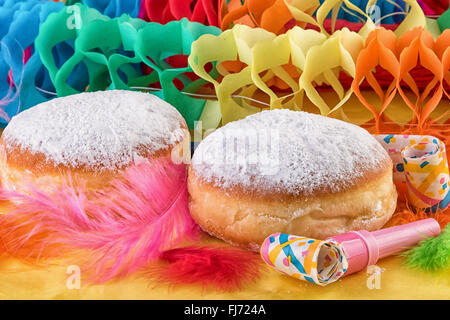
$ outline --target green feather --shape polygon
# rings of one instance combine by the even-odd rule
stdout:
[[[406,257],[406,264],[410,267],[420,269],[427,271],[439,271],[444,270],[450,267],[450,224],[448,224],[439,236],[425,239],[420,242],[419,245],[401,254]]]

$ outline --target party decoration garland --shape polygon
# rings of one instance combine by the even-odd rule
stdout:
[[[186,18],[190,21],[198,22],[207,25],[220,27],[220,12],[222,0],[192,0],[188,1],[184,0],[142,0],[143,5],[139,16],[142,17],[146,20],[164,24],[174,20],[181,20],[182,18]]]
[[[278,36],[263,29],[253,29],[243,25],[236,25],[233,29],[225,31],[219,37],[209,36],[202,37],[193,44],[189,64],[198,75],[214,84],[222,113],[222,123],[240,119],[252,113],[260,111],[263,106],[251,104],[244,100],[237,102],[231,95],[238,91],[241,96],[262,100],[266,94],[269,98],[269,103],[272,109],[282,107],[300,110],[303,105],[303,97],[304,91],[320,110],[322,114],[328,114],[330,110],[313,86],[311,82],[331,84],[343,100],[348,94],[344,94],[342,87],[336,77],[333,69],[344,70],[350,74],[354,73],[354,64],[353,57],[362,46],[362,41],[358,35],[347,30],[340,31],[328,39],[324,34],[313,30],[305,30],[299,27],[295,27],[283,35]],[[212,62],[216,63],[216,67],[222,77],[221,82],[211,77],[205,70],[205,65]],[[272,90],[274,87],[291,93],[278,95]],[[329,64],[323,64],[323,54],[330,56]],[[229,63],[234,60],[234,67]],[[272,53],[269,58],[267,51]]]
[[[366,36],[369,32],[374,30],[376,26],[380,24],[383,18],[380,13],[379,16],[375,15],[373,10],[374,6],[380,8],[380,0],[369,0],[365,8],[360,9],[358,6],[347,0],[326,0],[317,11],[316,15],[319,26],[322,26],[327,16],[331,13],[332,17],[332,25],[334,25],[339,11],[342,7],[344,5],[353,12],[362,16],[365,17],[365,23],[359,32],[362,36]],[[426,28],[426,20],[422,9],[416,0],[403,0],[403,1],[407,7],[405,10],[405,16],[402,22],[396,27],[395,32],[397,36],[401,36],[405,32],[415,27],[419,27]],[[373,18],[377,18],[379,20],[374,20]],[[383,3],[387,2],[383,0]],[[387,1],[391,3],[393,1]]]
[[[9,119],[19,112],[37,104],[53,98],[38,90],[36,85],[45,90],[54,91],[47,71],[43,66],[38,53],[34,46],[34,41],[38,34],[41,25],[51,13],[60,11],[64,8],[64,4],[50,1],[31,0],[27,1],[7,0],[0,0],[0,41],[0,100],[0,106],[2,110],[0,117],[0,126],[4,126],[8,123]],[[54,53],[57,60],[65,60],[69,54],[70,47],[57,46]]]
[[[440,15],[444,13],[445,11],[449,9],[449,0],[442,0],[438,1],[432,0],[418,0],[419,4],[421,5],[424,10],[425,14],[436,15]]]
[[[247,0],[243,1],[237,0],[231,0],[225,7],[221,24],[221,28],[224,30],[236,24],[244,24],[253,27],[260,27],[276,34],[280,34],[284,33],[295,25],[305,26],[307,22],[314,25],[316,23],[312,16],[319,5],[319,0],[298,1],[272,0]]]
[[[407,32],[401,37],[397,39],[391,31],[380,29],[373,31],[366,40],[366,45],[357,59],[356,68],[356,76],[352,85],[354,93],[365,107],[373,113],[377,132],[386,131],[386,128],[382,129],[383,121],[393,122],[385,113],[395,96],[399,95],[411,111],[410,124],[417,124],[420,131],[431,124],[443,119],[450,114],[448,110],[444,110],[440,117],[430,118],[431,114],[443,100],[443,95],[447,81],[443,74],[448,73],[447,58],[450,50],[441,51],[450,40],[450,32],[444,32],[435,41],[429,32],[420,28],[416,28]],[[373,105],[366,100],[360,88],[360,83],[365,78],[380,100],[380,106]],[[389,72],[393,79],[384,93],[373,72],[378,66]],[[418,70],[425,73],[416,74]],[[415,96],[412,100],[411,95]]]
[[[398,41],[401,53],[399,59],[399,71],[397,84],[397,88],[399,93],[408,106],[414,113],[415,118],[413,121],[417,120],[419,127],[423,127],[426,120],[442,99],[443,73],[444,71],[441,59],[435,49],[435,43],[431,34],[427,31],[420,28],[415,28],[405,33]],[[417,67],[417,61],[420,61],[419,66],[428,70],[431,74],[431,78],[421,93],[413,78],[413,69]],[[400,84],[402,82],[406,83],[408,88],[412,91],[417,98],[411,101]],[[449,43],[450,38],[446,38],[441,35],[437,42],[442,40]]]
[[[137,18],[139,14],[141,5],[141,0],[117,0],[113,1],[107,0],[66,0],[66,5],[73,5],[77,3],[81,3],[97,10],[103,14],[108,16],[112,18],[121,16],[123,14],[127,14],[132,17]]]
[[[385,16],[387,17],[383,19],[383,23],[388,24],[399,24],[404,19],[406,10],[406,3],[402,0],[385,0],[376,2],[377,8],[373,13],[379,15],[380,18]],[[337,19],[342,19],[348,21],[348,22],[359,23],[364,19],[364,16],[358,15],[351,11],[344,5],[340,9],[337,14]],[[352,0],[351,3],[361,9],[365,10],[368,6],[369,0]],[[319,1],[323,4],[324,0]]]
[[[445,29],[450,29],[450,8],[442,14],[437,20],[440,28],[443,33]]]
[[[223,124],[259,111],[267,106],[247,101],[254,99],[265,102],[272,108],[288,108],[300,110],[305,106],[304,94],[320,111],[321,115],[328,115],[339,110],[344,117],[342,107],[353,93],[373,115],[379,133],[383,120],[390,120],[384,113],[396,96],[401,97],[414,115],[408,122],[423,128],[445,117],[449,112],[444,110],[440,117],[431,120],[430,116],[442,101],[443,93],[447,96],[445,85],[448,81],[449,52],[447,44],[450,40],[450,32],[444,32],[435,41],[428,31],[418,28],[405,32],[403,36],[397,37],[394,32],[379,28],[369,33],[365,42],[360,34],[344,29],[327,36],[321,32],[294,27],[283,35],[278,36],[262,29],[255,29],[242,25],[238,25],[218,36],[203,36],[193,43],[189,64],[198,75],[214,84],[221,107]],[[337,105],[329,106],[325,101],[321,88],[335,91],[339,99]],[[373,99],[369,103],[363,93],[368,86],[381,99],[381,107],[373,105]],[[216,78],[207,73],[205,67],[209,63],[215,63],[220,76]],[[344,89],[342,75],[350,79],[351,86]],[[386,71],[382,75],[374,73],[381,68]],[[242,100],[232,98],[237,93]],[[432,75],[431,80],[426,73],[430,71]],[[418,97],[411,100],[411,93]],[[265,53],[271,52],[270,59]],[[423,73],[416,74],[421,68]]]
[[[398,61],[394,53],[395,49],[396,38],[393,32],[383,29],[377,29],[368,36],[364,49],[360,53],[357,60],[356,73],[353,83],[353,91],[363,105],[373,113],[376,124],[380,123],[380,118],[386,108],[392,101],[396,94],[396,75],[399,71]],[[372,89],[378,96],[381,100],[381,106],[378,110],[368,102],[362,94],[359,86],[364,78]],[[387,71],[393,77],[392,81],[385,84],[384,88],[379,84],[376,77],[373,72],[378,66]],[[387,90],[383,93],[383,89]]]
[[[361,1],[339,0],[325,0],[320,2],[316,0],[302,1],[274,0],[246,0],[242,2],[238,0],[233,0],[224,8],[221,26],[224,30],[236,24],[244,24],[254,27],[260,27],[277,34],[284,33],[295,25],[319,28],[323,32],[327,34],[326,21],[330,19],[331,31],[334,32],[338,18],[349,19],[348,24],[359,22],[360,34],[366,35],[382,22],[387,24],[396,22],[396,34],[400,35],[411,28],[419,26],[426,27],[425,15],[416,0],[404,0],[401,6],[393,0],[377,0]],[[401,19],[393,18],[401,15]]]
[[[175,106],[184,117],[190,129],[193,129],[194,122],[200,118],[204,106],[206,102],[202,99],[196,99],[181,93],[177,86],[176,81],[181,85],[183,91],[193,93],[207,83],[200,79],[192,79],[186,75],[192,71],[188,65],[182,66],[173,66],[170,59],[182,55],[189,55],[192,42],[202,35],[207,33],[216,35],[221,32],[218,28],[205,26],[184,19],[163,25],[156,23],[147,23],[140,19],[133,19],[126,15],[112,19],[102,15],[97,11],[81,4],[77,4],[71,7],[78,15],[78,25],[68,26],[67,22],[72,18],[72,14],[67,11],[62,11],[57,14],[50,16],[42,26],[41,31],[36,41],[36,46],[40,53],[43,63],[48,69],[58,96],[63,96],[80,92],[85,90],[92,91],[110,89],[122,89],[131,90],[136,87],[144,87],[156,88],[155,94]],[[75,42],[73,55],[58,67],[52,53],[53,47],[60,43],[65,43],[71,41]],[[78,67],[86,68],[89,75],[86,79],[83,88],[76,88],[68,84],[66,80]],[[141,67],[142,62],[151,69],[150,74],[143,74]]]

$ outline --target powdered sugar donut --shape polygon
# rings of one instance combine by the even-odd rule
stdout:
[[[397,194],[392,178],[392,161],[384,149],[366,130],[346,122],[309,113],[286,110],[262,111],[239,121],[229,123],[206,137],[199,145],[194,154],[189,172],[188,185],[191,215],[206,232],[229,242],[256,250],[267,236],[276,232],[281,232],[320,239],[352,230],[365,229],[369,231],[379,229],[388,221],[395,209]]]
[[[54,99],[24,111],[13,118],[2,133],[0,167],[2,187],[16,189],[30,183],[45,190],[46,186],[61,183],[63,176],[68,172],[84,179],[88,189],[95,189],[104,185],[120,172],[131,165],[147,159],[151,160],[164,157],[169,161],[173,155],[182,156],[183,147],[189,147],[189,132],[181,114],[172,106],[154,95],[138,92],[119,90],[112,90],[78,94]]]

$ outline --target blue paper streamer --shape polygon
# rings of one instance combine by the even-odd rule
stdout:
[[[100,12],[112,18],[118,17],[123,14],[127,14],[134,18],[138,17],[139,12],[140,10],[141,0],[80,0],[70,1],[70,0],[65,3],[68,5],[72,5],[76,3],[81,3],[96,9]]]
[[[379,12],[380,18],[389,15],[393,13],[399,13],[406,10],[406,6],[403,0],[395,0],[389,1],[383,0],[376,3],[380,10]],[[347,12],[341,9],[338,14],[338,19],[342,19],[354,23],[362,22],[358,17],[364,20],[366,19],[357,13],[350,10],[353,14]],[[385,18],[380,21],[381,24],[397,24],[402,22],[405,16],[402,14],[396,14]],[[366,11],[368,0],[351,0],[352,3],[360,8],[361,10]],[[324,0],[320,0],[320,4],[324,2]],[[394,5],[395,2],[398,6]],[[331,18],[331,12],[329,16]]]
[[[8,75],[11,69],[13,79],[16,86],[20,86],[18,93],[17,87],[13,88],[15,99],[2,108],[10,118],[19,112],[33,106],[38,103],[46,101],[54,97],[38,90],[36,86],[48,91],[54,92],[54,88],[50,80],[48,73],[42,64],[39,55],[34,49],[34,42],[38,34],[40,26],[51,13],[60,11],[65,7],[63,3],[50,1],[28,0],[23,1],[19,0],[0,0],[0,38],[0,99],[6,99],[10,87],[8,83]],[[55,56],[59,59],[63,59],[71,54],[71,47],[62,47],[55,50]],[[31,50],[31,56],[25,65],[23,63],[23,56],[24,52],[29,46]],[[0,126],[4,127],[7,123],[7,119],[0,119]]]

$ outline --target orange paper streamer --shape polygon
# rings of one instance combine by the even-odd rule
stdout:
[[[443,91],[448,100],[450,97],[450,29],[447,29],[437,38],[435,47],[437,55],[442,62],[443,82]]]
[[[296,19],[285,0],[247,0],[241,3],[241,0],[231,0],[227,6],[224,6],[223,16],[221,24],[221,28],[224,30],[237,23],[247,25],[253,27],[260,27],[276,34],[281,34],[296,25],[304,27],[307,22],[316,24],[312,15],[320,4],[318,0],[304,1],[290,1],[293,5],[298,14]],[[303,21],[298,20],[301,15]]]
[[[442,97],[442,89],[443,71],[442,64],[435,51],[435,43],[432,35],[428,31],[418,28],[416,28],[405,33],[398,41],[398,49],[400,53],[400,68],[397,81],[397,88],[399,93],[408,106],[414,113],[415,117],[412,121],[418,123],[420,129],[423,127],[425,121],[440,102]],[[411,73],[414,68],[424,68],[428,70],[432,73],[433,77],[421,93]],[[415,101],[411,101],[405,93],[402,83],[404,82],[409,87],[416,97]]]
[[[365,107],[374,115],[377,131],[381,131],[381,116],[394,97],[397,89],[395,79],[398,75],[399,71],[399,64],[395,54],[396,50],[396,35],[391,31],[380,28],[372,32],[367,38],[365,47],[360,53],[357,59],[356,66],[356,72],[352,87],[354,93]],[[365,78],[370,86],[380,99],[382,107],[378,110],[366,100],[360,89],[360,85]],[[379,66],[390,73],[394,79],[385,92],[377,81],[373,73],[377,66]]]
[[[393,32],[383,29],[376,29],[367,36],[365,47],[358,57],[356,64],[356,74],[352,85],[353,91],[361,102],[374,116],[376,133],[390,132],[384,124],[393,122],[384,113],[396,95],[400,95],[406,106],[413,112],[413,118],[402,125],[417,125],[417,133],[424,134],[427,127],[440,121],[446,121],[450,111],[445,106],[448,102],[449,93],[445,89],[450,79],[449,72],[449,57],[450,51],[448,47],[450,40],[450,32],[444,32],[435,41],[430,32],[422,28],[415,28],[404,33],[401,37],[397,38]],[[364,79],[380,99],[381,103],[377,106],[368,102],[365,97],[361,88]],[[382,87],[373,74],[378,67],[390,73],[393,79],[386,89]],[[419,71],[422,75],[428,72],[431,76],[429,80],[419,84],[422,78],[415,76]],[[442,102],[444,111],[438,116],[431,117],[431,115]]]

